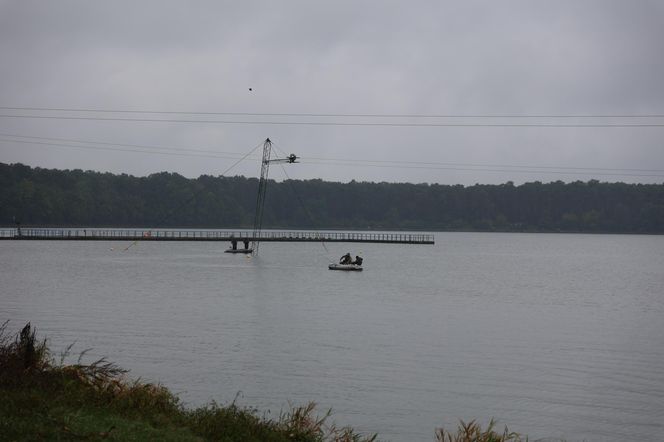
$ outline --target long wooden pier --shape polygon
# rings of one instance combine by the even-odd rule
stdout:
[[[39,228],[0,229],[0,240],[62,240],[85,241],[207,241],[246,242],[256,241],[265,242],[340,242],[406,244],[434,244],[434,238],[433,234],[415,233],[375,232],[332,232],[310,231],[263,231],[255,237],[251,231],[210,230],[134,229],[105,229],[93,228],[87,229]]]

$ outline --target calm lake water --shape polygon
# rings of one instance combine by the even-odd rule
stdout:
[[[330,254],[319,244],[263,243],[257,258],[222,253],[226,243],[140,243],[123,253],[126,243],[0,241],[0,322],[9,319],[12,332],[31,320],[57,351],[75,341],[75,351],[93,348],[88,359],[102,355],[130,370],[132,376],[162,382],[192,406],[212,400],[229,404],[239,392],[237,403],[271,411],[272,417],[292,405],[316,400],[322,412],[331,406],[336,421],[393,441],[433,441],[435,428],[456,426],[459,418],[487,422],[492,417],[533,439],[563,438],[569,441],[661,441],[664,428],[664,236],[439,233],[435,245],[326,244]],[[349,273],[327,271],[327,263],[348,251],[365,257],[365,272]]]

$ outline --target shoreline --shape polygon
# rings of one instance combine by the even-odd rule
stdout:
[[[29,323],[14,335],[8,334],[6,322],[0,326],[0,393],[4,400],[0,402],[0,433],[9,440],[152,440],[175,441],[274,442],[296,441],[303,442],[377,442],[379,434],[363,435],[348,427],[340,427],[331,422],[332,410],[319,414],[314,402],[282,412],[276,419],[269,419],[256,408],[237,406],[234,401],[228,405],[220,405],[215,402],[196,408],[186,407],[175,394],[162,385],[133,380],[126,376],[128,371],[103,358],[88,364],[80,363],[86,352],[81,353],[76,364],[64,364],[71,346],[61,355],[58,363],[51,355],[46,339],[37,338],[36,330]],[[475,420],[467,422],[461,421],[455,432],[439,428],[432,431],[436,441],[468,442],[477,441],[498,442],[521,442],[522,436],[507,429],[497,433],[495,421],[491,420],[485,430]]]

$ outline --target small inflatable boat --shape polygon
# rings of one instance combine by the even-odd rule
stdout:
[[[355,264],[339,264],[333,263],[327,267],[331,270],[354,271],[362,271],[363,269],[361,265]]]

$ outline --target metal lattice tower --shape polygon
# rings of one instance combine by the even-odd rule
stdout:
[[[252,251],[252,255],[256,256],[258,252],[260,233],[261,235],[264,206],[268,181],[268,175],[270,163],[276,162],[281,163],[295,163],[298,157],[291,153],[287,158],[275,159],[271,159],[272,143],[268,137],[263,144],[263,153],[261,167],[261,172],[257,197],[252,239],[252,243],[251,247]]]
[[[268,137],[263,144],[263,153],[261,167],[261,172],[257,196],[252,239],[252,254],[257,256],[259,244],[258,238],[262,228],[262,222],[265,198],[267,187],[267,180],[269,169],[272,144]]]

